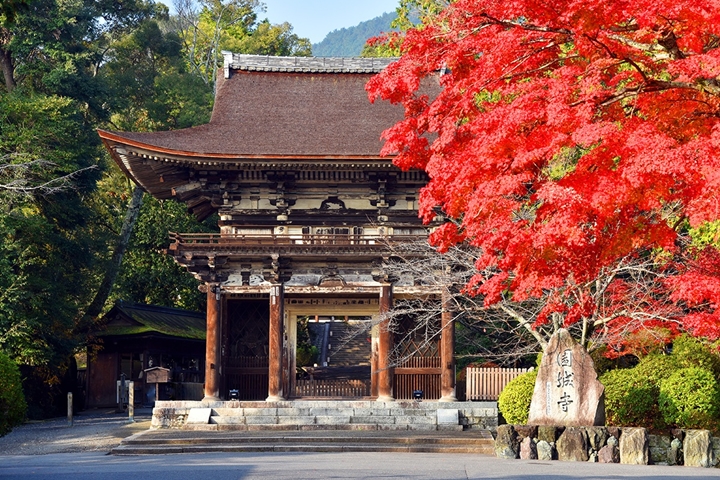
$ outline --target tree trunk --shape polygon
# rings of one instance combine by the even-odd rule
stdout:
[[[111,264],[106,272],[102,282],[93,300],[87,309],[84,315],[85,320],[93,321],[102,311],[102,309],[111,291],[120,268],[123,256],[127,248],[132,231],[138,218],[143,201],[143,191],[139,186],[135,186],[130,202],[128,206],[119,237],[112,256]]]
[[[0,68],[2,71],[5,83],[6,88],[8,93],[12,92],[16,86],[14,75],[14,67],[12,59],[10,52],[4,49],[0,49]]]

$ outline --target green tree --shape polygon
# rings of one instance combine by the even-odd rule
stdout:
[[[366,57],[398,57],[401,53],[401,46],[406,31],[412,28],[422,29],[426,25],[431,24],[437,20],[438,14],[450,4],[453,0],[400,0],[399,5],[396,9],[396,16],[391,25],[393,31],[373,39],[364,46],[361,56]]]
[[[200,0],[196,3],[192,0],[175,0],[174,5],[177,14],[175,18],[177,31],[182,41],[190,71],[202,78],[205,83],[214,87],[218,68],[222,65],[222,51],[226,50],[248,54],[309,56],[312,52],[309,40],[293,34],[290,24],[272,25],[266,20],[258,23],[258,12],[265,11],[264,3],[257,0]]]
[[[302,38],[293,32],[293,28],[288,22],[272,25],[268,20],[264,20],[257,24],[252,32],[237,41],[228,41],[224,49],[241,53],[251,53],[261,55],[290,56],[310,56],[312,53],[312,47],[308,38]]]
[[[203,310],[205,303],[205,296],[198,291],[198,281],[172,260],[165,252],[170,242],[169,231],[194,232],[209,232],[216,229],[217,219],[214,215],[201,224],[186,210],[185,205],[170,200],[164,201],[148,197],[145,201],[119,275],[114,293],[112,298],[144,303],[182,308],[192,310]]]
[[[19,424],[24,420],[27,407],[22,388],[22,383],[20,373],[16,364],[4,353],[0,350],[0,436],[7,434],[13,427]]]
[[[113,232],[105,228],[106,221],[92,203],[97,182],[106,166],[105,157],[95,130],[99,122],[108,118],[113,108],[106,79],[97,73],[106,63],[106,54],[115,38],[133,29],[141,19],[155,12],[153,4],[140,1],[63,2],[48,0],[33,0],[24,8],[15,9],[13,18],[5,14],[0,15],[0,60],[5,88],[0,91],[0,285],[0,348],[21,365],[29,401],[40,415],[52,414],[54,395],[77,347],[85,341],[84,310],[91,301],[103,274],[110,246],[115,242]]]

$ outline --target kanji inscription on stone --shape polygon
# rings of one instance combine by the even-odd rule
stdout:
[[[551,337],[540,366],[530,409],[529,424],[542,425],[586,426],[604,424],[604,388],[597,379],[593,361],[584,349],[572,337],[567,330],[561,329]]]

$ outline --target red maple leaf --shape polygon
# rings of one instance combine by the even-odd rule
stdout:
[[[563,314],[565,324],[584,323],[587,334],[599,330],[598,316],[605,312],[620,333],[641,316],[619,314],[628,302],[647,312],[663,310],[653,321],[686,322],[686,329],[708,336],[720,336],[714,299],[720,294],[720,257],[706,254],[702,262],[689,262],[680,270],[654,261],[655,276],[667,278],[643,307],[628,296],[638,289],[614,286],[610,300],[597,283],[626,262],[661,251],[680,259],[682,226],[701,224],[720,215],[720,49],[720,4],[683,0],[580,2],[564,0],[457,0],[421,28],[409,30],[401,42],[402,56],[366,85],[371,100],[386,99],[405,106],[406,118],[385,132],[385,154],[393,154],[398,167],[424,169],[431,179],[420,196],[420,216],[430,222],[440,209],[458,225],[440,228],[431,239],[443,249],[462,241],[479,247],[478,273],[467,288],[492,303],[505,299],[547,298],[547,305],[536,320],[543,325],[552,314]],[[429,79],[439,82],[442,90],[431,99],[422,95],[421,84]]]

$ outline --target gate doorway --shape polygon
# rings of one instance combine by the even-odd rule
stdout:
[[[295,315],[295,382],[292,387],[293,397],[352,398],[363,398],[371,395],[371,366],[370,362],[372,349],[371,316],[361,315],[311,315]]]
[[[224,349],[226,353],[226,363],[224,375],[224,386],[225,398],[231,398],[230,391],[237,391],[238,400],[264,400],[268,393],[268,386],[269,304],[268,299],[247,299],[240,300],[228,299],[226,303],[225,325],[223,329],[227,334],[224,339]]]

